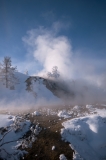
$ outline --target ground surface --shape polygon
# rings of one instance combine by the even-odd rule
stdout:
[[[34,113],[35,109],[18,110],[14,110],[10,111],[10,110],[0,112],[0,113],[7,114],[7,113],[13,115],[20,115],[26,119],[29,119],[32,123],[33,124],[39,124],[39,125],[42,129],[38,136],[37,135],[37,140],[33,143],[31,148],[25,148],[26,151],[28,151],[28,155],[27,153],[22,159],[29,160],[59,160],[59,158],[60,154],[64,154],[66,156],[67,160],[72,160],[73,158],[73,152],[74,152],[69,145],[69,143],[62,140],[61,131],[62,127],[63,129],[62,123],[65,121],[76,118],[84,117],[94,115],[99,115],[101,111],[102,112],[104,113],[106,110],[106,105],[105,104],[101,105],[96,105],[76,106],[68,106],[58,107],[54,109],[46,108],[40,108],[35,110],[42,114],[40,116],[36,116],[31,113]],[[57,116],[60,110],[61,111],[63,110],[64,112],[64,110],[71,115],[71,117],[67,119],[61,118]],[[52,146],[55,146],[55,149],[53,150],[52,151]],[[28,133],[29,135],[27,136],[30,136],[30,132]],[[77,151],[74,147],[75,152]],[[71,143],[73,145],[71,140],[70,144]]]
[[[58,160],[60,154],[64,154],[67,158],[68,160],[72,160],[73,154],[73,150],[69,147],[69,143],[65,143],[65,142],[61,140],[60,130],[62,127],[61,123],[65,120],[59,120],[59,117],[58,117],[54,115],[46,116],[48,115],[44,115],[42,116],[35,116],[32,118],[30,118],[32,122],[39,123],[42,128],[42,130],[38,136],[36,141],[33,143],[32,148],[28,149],[27,148],[28,154],[23,158],[26,160]],[[55,146],[55,150],[52,150],[52,146]]]

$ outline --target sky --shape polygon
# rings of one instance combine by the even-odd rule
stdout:
[[[17,66],[18,70],[23,73],[24,73],[27,69],[30,75],[43,75],[52,70],[52,66],[58,66],[58,70],[60,71],[60,74],[71,78],[83,78],[94,83],[101,84],[105,83],[106,79],[106,21],[106,1],[104,0],[53,0],[0,0],[0,63],[5,56],[11,56],[12,64]]]

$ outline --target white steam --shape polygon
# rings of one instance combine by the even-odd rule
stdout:
[[[68,79],[84,79],[89,82],[100,86],[106,86],[106,83],[103,84],[105,78],[106,77],[104,73],[98,73],[99,68],[101,67],[102,61],[91,58],[93,57],[85,58],[80,56],[80,52],[84,52],[83,51],[73,52],[71,43],[69,39],[65,36],[60,36],[55,28],[55,27],[52,26],[51,31],[50,29],[46,29],[42,27],[41,27],[38,29],[33,29],[27,32],[27,36],[23,37],[24,44],[25,43],[28,50],[28,57],[34,57],[29,59],[31,59],[31,61],[26,65],[29,66],[31,70],[31,64],[32,64],[32,69],[34,74],[43,75],[47,73],[49,71],[51,71],[53,66],[57,66],[60,73],[61,77],[65,77]],[[30,65],[28,65],[29,64],[30,62]],[[35,62],[35,67],[34,65]]]
[[[46,30],[42,28],[38,29],[40,30],[32,30],[28,32],[28,36],[23,38],[23,41],[27,43],[30,47],[30,50],[29,50],[33,55],[34,57],[39,63],[42,67],[43,69],[39,72],[42,73],[46,71],[51,71],[52,67],[54,66],[58,66],[59,70],[61,75],[67,76],[67,74],[71,77],[72,72],[71,68],[72,68],[71,60],[72,52],[72,48],[70,43],[68,39],[64,36],[57,36],[52,32]]]

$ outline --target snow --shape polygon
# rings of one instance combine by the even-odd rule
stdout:
[[[33,114],[33,115],[38,116],[41,114],[37,111],[36,110]]]
[[[52,103],[56,104],[54,103],[59,103],[60,101],[60,99],[55,96],[54,95],[49,89],[47,89],[45,84],[44,84],[42,79],[38,79],[40,80],[36,80],[36,83],[35,80],[32,80],[32,84],[33,92],[36,93],[38,101],[37,102],[43,105],[46,103],[48,106],[48,104],[51,105]]]
[[[70,114],[68,114],[66,110],[61,110],[63,111],[59,111],[58,116],[61,117],[66,118],[70,118],[71,117]]]
[[[74,119],[63,122],[62,124],[64,127],[61,131],[62,139],[71,143],[71,149],[72,147],[75,151],[74,160],[84,159],[89,160],[93,159],[96,160],[101,160],[106,159],[106,110],[98,110],[99,116],[98,114],[94,115],[90,115],[85,117],[75,118]]]
[[[67,160],[67,159],[64,154],[61,154],[59,157],[60,160]]]
[[[18,140],[23,137],[24,134],[28,131],[31,124],[31,122],[27,120],[23,120],[23,118],[21,117],[16,116],[12,116],[11,115],[11,119],[9,119],[10,116],[8,115],[2,115],[4,114],[0,115],[0,157],[4,158],[5,159],[6,157],[6,160],[10,160],[10,159],[12,160],[16,155],[16,159],[18,155],[19,157],[19,154],[24,154],[24,151],[16,150],[15,147],[17,144],[17,140]],[[15,155],[11,157],[11,156],[12,155],[8,156],[10,154]],[[6,129],[5,131],[4,133],[4,129]],[[17,154],[14,153],[18,152],[17,153]]]
[[[0,118],[0,128],[5,127],[6,127],[10,126],[13,122],[13,120],[8,118],[11,116],[7,115],[2,115],[1,113]]]
[[[20,107],[26,107],[38,105],[52,104],[53,102],[55,103],[59,103],[60,101],[60,99],[53,94],[50,90],[45,87],[47,86],[43,83],[43,79],[40,79],[38,76],[36,81],[34,80],[32,80],[32,85],[31,83],[32,90],[33,91],[29,92],[25,89],[27,88],[25,80],[26,81],[29,77],[26,75],[18,72],[14,74],[19,80],[19,84],[16,84],[14,90],[10,90],[10,89],[5,87],[1,81],[0,84],[0,106],[1,108],[8,107],[14,107],[14,106],[19,108]],[[34,79],[36,77],[35,75]]]
[[[55,146],[52,146],[52,150],[55,150]]]
[[[75,105],[77,106],[74,106],[73,110],[80,110],[81,106]]]
[[[93,105],[86,105],[86,108],[91,109],[93,108]]]

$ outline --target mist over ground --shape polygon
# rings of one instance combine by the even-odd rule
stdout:
[[[106,92],[101,88],[96,85],[93,85],[84,80],[76,79],[78,80],[67,80],[60,77],[58,79],[50,78],[44,78],[37,76],[32,76],[31,83],[31,87],[32,87],[31,91],[26,90],[27,86],[25,80],[29,78],[29,77],[23,74],[19,73],[18,74],[19,78],[20,76],[20,84],[15,85],[15,90],[11,90],[0,84],[1,91],[0,96],[0,109],[3,110],[5,109],[10,110],[26,110],[42,108],[50,108],[55,109],[59,107],[60,108],[65,108],[70,107],[76,105],[86,106],[86,104],[95,104],[93,105],[99,104],[103,104],[105,100]],[[36,81],[34,80],[37,79]]]
[[[99,87],[96,85],[92,84],[87,81],[83,79],[78,79],[74,80],[68,80],[64,81],[60,80],[61,81],[57,82],[61,89],[62,88],[66,93],[60,91],[59,93],[63,99],[65,104],[68,105],[78,105],[95,104],[99,104],[104,103],[106,95],[106,91],[100,87]]]

